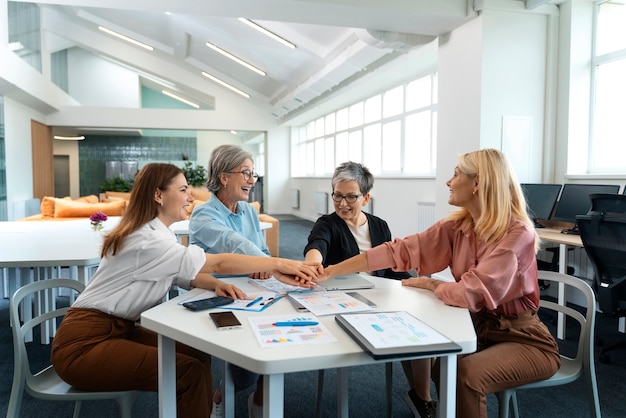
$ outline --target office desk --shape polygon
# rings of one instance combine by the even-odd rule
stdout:
[[[80,220],[54,221],[32,221],[0,222],[0,269],[7,268],[6,298],[12,295],[17,287],[31,281],[31,268],[34,281],[57,277],[60,267],[70,267],[70,277],[86,284],[90,276],[90,269],[100,264],[100,252],[103,234],[92,230],[88,219]],[[47,344],[56,330],[51,326],[41,330],[41,343]],[[105,231],[114,227],[119,221],[120,217],[111,217],[104,223]],[[31,304],[24,304],[24,315],[26,319],[32,318]],[[48,300],[35,301],[35,310],[41,304],[53,303],[53,297]],[[32,334],[27,337],[27,341],[32,341]]]
[[[339,341],[321,345],[305,345],[270,348],[260,348],[247,320],[247,316],[292,314],[296,313],[291,303],[284,298],[262,313],[234,311],[244,326],[239,329],[218,332],[209,317],[208,311],[191,312],[176,303],[182,298],[187,298],[200,290],[195,290],[164,303],[141,314],[141,324],[159,334],[159,401],[160,417],[176,417],[175,378],[175,340],[264,376],[264,417],[283,417],[284,389],[284,373],[333,368],[338,368],[338,416],[348,417],[347,367],[393,360],[375,360],[361,349],[354,340],[337,325],[332,315],[318,318]],[[461,346],[463,354],[474,352],[476,348],[476,337],[469,313],[466,309],[457,308],[445,305],[432,292],[401,286],[401,281],[372,277],[367,277],[377,285],[375,289],[359,290],[362,294],[377,304],[379,311],[405,310],[411,313]],[[455,417],[457,353],[441,356],[439,417]],[[226,416],[233,416],[234,400],[234,389],[229,373],[225,373],[224,403]]]
[[[539,238],[545,241],[555,242],[559,244],[559,273],[567,274],[567,246],[579,247],[583,247],[582,241],[580,235],[560,233],[565,227],[545,227],[536,229]],[[565,318],[564,314],[559,312],[557,319],[557,337],[560,339],[565,339]],[[565,294],[564,285],[559,282],[558,291],[558,304],[564,304],[566,299]]]

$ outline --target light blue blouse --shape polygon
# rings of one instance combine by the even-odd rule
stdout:
[[[238,201],[237,213],[231,212],[213,193],[207,202],[194,208],[189,224],[189,234],[190,243],[199,246],[207,253],[213,254],[222,253],[235,253],[259,256],[270,256],[260,224],[256,210],[248,203],[243,201]]]

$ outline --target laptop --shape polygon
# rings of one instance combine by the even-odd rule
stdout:
[[[329,279],[318,284],[323,287],[327,290],[346,290],[365,289],[374,288],[374,284],[370,281],[366,279],[358,274],[348,274],[346,275],[336,276]]]

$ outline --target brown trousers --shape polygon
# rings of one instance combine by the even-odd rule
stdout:
[[[79,389],[86,390],[133,390],[158,391],[158,360],[157,335],[132,321],[121,319],[92,309],[71,308],[58,328],[52,347],[52,362],[55,370],[63,380]],[[212,386],[211,359],[209,355],[182,344],[176,343],[177,401],[177,416],[186,418],[190,417],[209,418],[212,405]]]
[[[476,332],[478,345],[475,353],[459,356],[458,361],[457,394],[457,418],[487,418],[486,398],[488,394],[533,382],[547,379],[556,373],[560,365],[560,358],[557,344],[547,328],[538,317],[536,311],[526,311],[516,315],[502,315],[498,317],[483,313],[473,313],[472,318]],[[433,376],[438,387],[439,371],[437,361]]]

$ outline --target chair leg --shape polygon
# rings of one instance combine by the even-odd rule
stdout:
[[[76,401],[75,404],[73,416],[73,418],[79,418],[81,409],[82,401]]]
[[[121,418],[132,418],[132,409],[135,398],[134,396],[126,396],[128,397],[124,397],[117,400],[118,406],[119,404],[120,414]]]
[[[496,395],[498,399],[499,411],[499,418],[509,418],[509,408],[512,394],[508,391],[503,391],[501,392],[497,392]]]
[[[387,412],[387,417],[392,418],[393,415],[392,410],[392,401],[393,379],[393,362],[388,362],[385,364],[386,370],[386,390]]]
[[[322,412],[322,407],[324,379],[324,375],[325,371],[324,369],[320,369],[318,372],[318,389],[317,394],[316,411],[316,415],[315,413],[316,418],[321,418]]]
[[[515,418],[519,418],[519,410],[516,393],[514,390],[511,397],[511,403],[513,411],[514,417]]]

